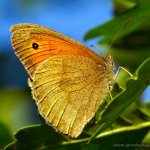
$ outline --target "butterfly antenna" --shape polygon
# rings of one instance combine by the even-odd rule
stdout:
[[[106,56],[108,56],[108,52],[109,52],[112,46],[118,37],[120,33],[125,27],[126,26],[127,26],[132,19],[131,17],[127,19],[123,24],[113,39],[110,44],[106,53]]]

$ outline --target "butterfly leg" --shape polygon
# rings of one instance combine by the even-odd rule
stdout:
[[[108,87],[108,91],[111,101],[113,98],[113,97],[111,93],[111,89],[109,85]]]
[[[116,80],[120,72],[120,70],[123,70],[129,74],[131,78],[133,76],[128,70],[123,67],[119,67],[115,75],[115,80]]]

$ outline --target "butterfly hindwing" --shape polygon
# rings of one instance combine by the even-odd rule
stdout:
[[[108,92],[107,87],[107,81],[104,77],[103,70],[103,66],[99,66],[96,62],[90,59],[84,57],[76,56],[55,56],[45,61],[45,62],[40,65],[34,75],[34,79],[31,84],[33,96],[38,106],[40,114],[44,117],[46,121],[50,124],[57,130],[72,137],[77,137],[82,131],[84,127],[91,119],[94,115],[99,106],[104,100],[104,98]],[[104,78],[104,80],[101,79]]]

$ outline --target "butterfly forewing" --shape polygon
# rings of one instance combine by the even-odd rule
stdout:
[[[15,50],[15,52],[22,62],[27,70],[31,78],[32,78],[34,73],[36,69],[39,65],[41,63],[45,60],[55,55],[73,55],[82,56],[86,57],[93,58],[102,63],[104,63],[102,59],[89,49],[83,45],[69,38],[50,29],[40,26],[32,24],[20,24],[12,27],[11,30],[13,32],[12,37],[12,43]],[[33,44],[37,44],[39,48],[35,49],[34,50]]]

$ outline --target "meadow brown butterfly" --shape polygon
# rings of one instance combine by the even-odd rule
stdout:
[[[56,131],[60,132],[74,138],[78,137],[81,133],[86,124],[92,119],[101,104],[103,103],[106,96],[110,90],[110,87],[115,83],[112,60],[110,56],[107,56],[103,59],[91,50],[82,44],[50,29],[45,27],[33,24],[19,24],[12,27],[11,30],[13,32],[12,37],[12,44],[16,54],[26,69],[29,75],[29,85],[31,88],[33,97],[38,107],[39,112],[43,117],[49,125],[56,129]]]

